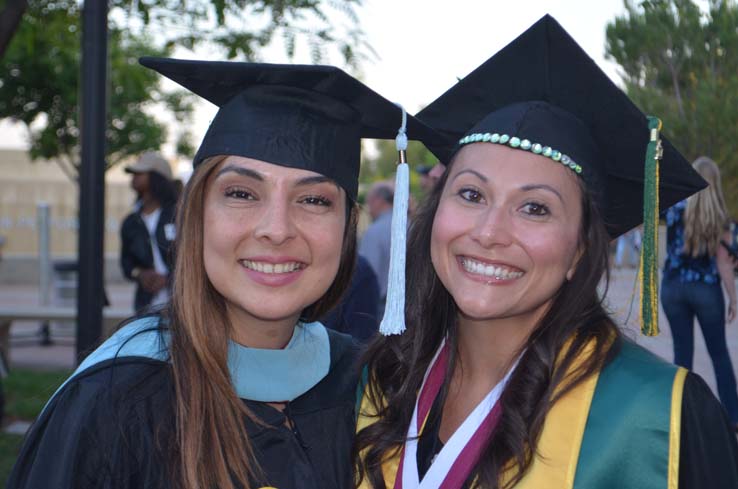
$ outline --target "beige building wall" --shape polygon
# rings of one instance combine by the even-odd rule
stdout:
[[[50,212],[50,244],[52,261],[77,259],[78,213],[79,197],[77,184],[69,179],[55,162],[40,160],[32,161],[24,150],[0,149],[0,236],[5,241],[0,251],[0,282],[6,284],[33,284],[39,281],[37,207],[40,202],[48,203]],[[106,282],[123,280],[118,264],[120,243],[119,231],[122,221],[131,210],[136,196],[130,186],[130,177],[123,170],[123,164],[106,171],[105,208],[105,232],[104,241]]]
[[[49,205],[51,222],[50,231],[50,243],[52,256],[76,256],[77,245],[78,218],[77,214],[79,202],[78,185],[70,180],[53,161],[36,160],[32,162],[25,151],[17,150],[0,150],[0,234],[6,239],[2,251],[4,259],[38,254],[37,205],[43,201]],[[105,254],[117,255],[119,248],[118,230],[123,218],[130,210],[136,194],[129,188],[129,177],[117,166],[106,174],[105,242]]]

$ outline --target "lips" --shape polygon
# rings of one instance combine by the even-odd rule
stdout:
[[[469,257],[461,256],[459,261],[463,269],[469,273],[496,280],[510,280],[519,278],[523,276],[524,272],[516,268],[497,263],[494,264],[473,259]]]

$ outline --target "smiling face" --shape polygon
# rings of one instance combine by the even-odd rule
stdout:
[[[214,288],[225,298],[228,312],[234,326],[251,321],[296,321],[303,309],[315,302],[327,291],[338,271],[346,222],[346,199],[344,191],[331,180],[314,172],[284,167],[248,158],[229,156],[214,169],[207,185],[204,204],[204,223],[203,256],[206,273]]]
[[[578,255],[579,237],[582,215],[581,190],[573,172],[539,155],[492,144],[478,143],[465,146],[457,155],[444,188],[434,220],[431,241],[431,258],[438,277],[454,299],[463,316],[477,320],[516,318],[531,328],[545,311],[566,279],[572,276]]]

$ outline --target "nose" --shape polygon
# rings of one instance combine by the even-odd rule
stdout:
[[[490,206],[482,213],[478,216],[471,234],[471,238],[485,248],[489,248],[496,245],[505,246],[511,244],[511,222],[510,217],[505,209]]]
[[[295,236],[296,230],[290,210],[289,204],[286,199],[276,198],[269,202],[265,209],[262,212],[254,231],[256,239],[267,241],[273,245],[278,246],[285,243]]]

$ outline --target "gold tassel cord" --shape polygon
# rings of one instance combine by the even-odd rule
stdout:
[[[661,120],[655,117],[649,116],[650,140],[647,147],[644,169],[643,232],[639,272],[639,281],[641,285],[641,332],[647,336],[655,336],[659,333],[658,322],[658,273],[657,268],[659,220],[659,163],[662,157],[663,151],[660,133],[662,126]]]

